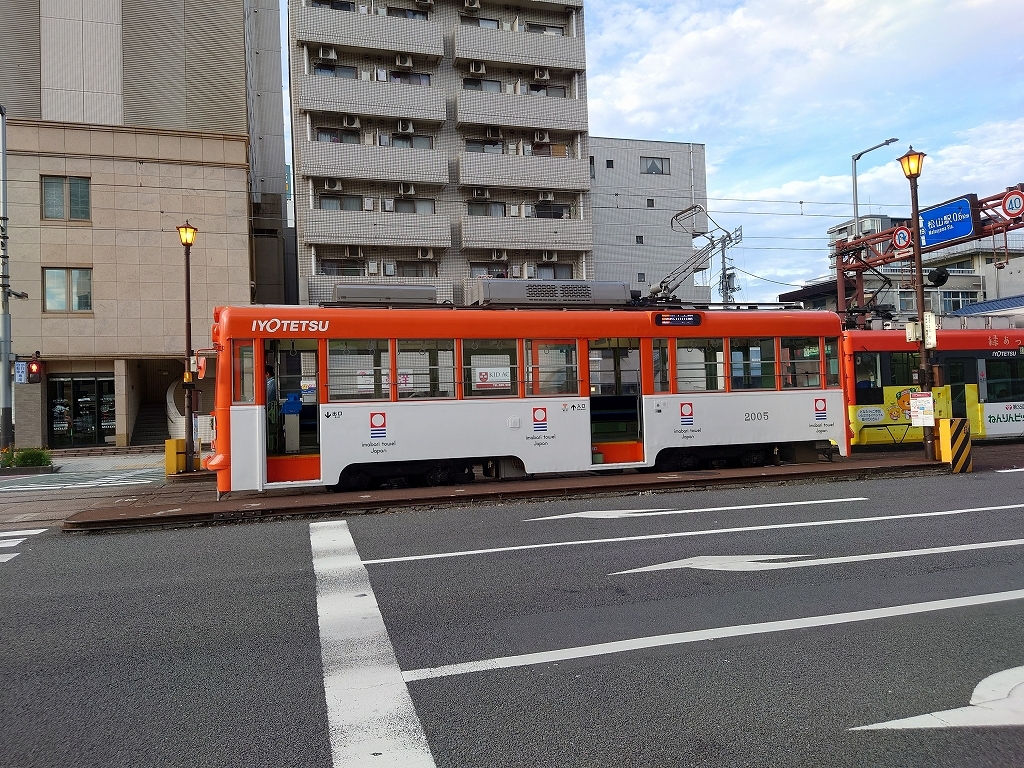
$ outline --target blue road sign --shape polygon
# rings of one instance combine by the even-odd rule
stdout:
[[[977,196],[971,194],[931,207],[920,212],[921,247],[931,247],[974,236],[980,225],[978,213]]]

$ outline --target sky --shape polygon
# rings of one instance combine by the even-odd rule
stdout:
[[[878,213],[909,217],[909,185],[895,160],[911,145],[927,154],[919,185],[922,208],[970,192],[986,197],[1024,180],[1024,0],[676,0],[585,0],[590,134],[601,136],[702,143],[706,148],[709,213],[727,231],[742,226],[743,241],[729,252],[738,271],[740,301],[774,301],[779,294],[829,273],[826,229],[852,217],[851,155],[896,136],[900,141],[863,156],[857,165],[859,214]]]
[[[706,146],[709,213],[725,229],[743,228],[743,242],[728,252],[739,270],[740,301],[774,301],[779,293],[829,273],[826,229],[852,217],[851,155],[894,137],[900,141],[863,156],[857,163],[859,211],[910,217],[909,186],[896,160],[911,145],[927,154],[919,187],[922,208],[969,192],[988,197],[1024,180],[1024,2],[985,0],[749,0],[745,2],[587,0],[586,15],[590,131],[592,135],[695,142]]]

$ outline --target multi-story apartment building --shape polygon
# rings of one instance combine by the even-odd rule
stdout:
[[[249,302],[255,267],[279,260],[284,161],[280,87],[279,13],[277,0],[66,0],[0,0],[0,101],[10,114],[8,141],[11,282],[13,289],[30,294],[27,301],[12,301],[13,351],[22,359],[38,354],[46,368],[43,382],[14,386],[15,443],[61,447],[130,443],[183,432],[184,284],[183,252],[175,227],[187,220],[200,231],[191,253],[193,347],[208,347],[213,306]]]
[[[609,138],[591,136],[589,142],[594,241],[592,255],[593,277],[598,280],[625,282],[646,295],[664,278],[678,268],[689,264],[693,255],[693,231],[707,231],[707,215],[701,211],[673,225],[673,216],[695,205],[707,206],[705,147],[701,144]],[[712,288],[694,284],[694,273],[689,273],[675,292],[676,297],[685,301],[710,301]],[[707,267],[706,263],[693,266],[701,270]]]
[[[439,301],[462,302],[464,280],[473,277],[587,277],[592,242],[583,13],[579,0],[531,0],[511,6],[475,0],[290,0],[291,92],[296,179],[295,198],[301,302],[331,301],[336,282],[425,284],[437,287]]]

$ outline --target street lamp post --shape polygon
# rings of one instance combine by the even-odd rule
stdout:
[[[192,397],[194,389],[191,362],[193,353],[191,335],[190,264],[190,251],[198,231],[186,220],[185,224],[177,227],[181,244],[184,248],[185,330],[185,369],[183,381],[185,400],[184,414],[185,426],[185,472],[193,471],[193,456],[195,452],[195,447],[193,431],[193,410]]]
[[[910,183],[913,242],[912,242],[915,270],[916,301],[918,310],[918,319],[921,328],[920,343],[919,381],[922,392],[931,392],[931,384],[929,354],[923,329],[925,309],[924,279],[920,241],[920,223],[918,197],[918,181],[926,154],[915,151],[911,145],[907,152],[899,158],[902,169]],[[934,431],[933,426],[923,426],[925,457],[930,460],[935,460]]]
[[[861,157],[870,152],[898,141],[898,138],[890,138],[883,142],[861,152],[852,155],[852,181],[853,203],[854,228],[853,237],[855,238],[860,236],[858,203],[857,180],[857,162]]]

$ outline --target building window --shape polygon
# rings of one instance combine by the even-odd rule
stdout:
[[[640,245],[644,244],[644,236],[642,235],[636,235],[635,240],[636,238],[636,244]]]
[[[90,179],[81,177],[67,177],[43,176],[41,180],[42,184],[42,219],[89,221],[91,217],[90,206]]]
[[[614,160],[610,159],[606,159],[606,168],[609,169],[613,169],[614,167]]]
[[[92,312],[92,269],[64,268],[45,268],[43,272],[44,284],[44,312]]]
[[[595,166],[595,158],[591,155],[589,158],[590,179],[596,179]]]
[[[977,302],[977,291],[941,291],[942,314],[949,314],[967,305]]]
[[[524,145],[524,152],[526,155],[542,157],[568,157],[568,145],[560,143],[533,143]]]
[[[571,264],[554,264],[546,263],[537,265],[537,276],[539,279],[556,280],[569,280],[573,279],[573,268]]]
[[[461,25],[468,26],[472,26],[489,29],[499,29],[499,23],[497,19],[483,18],[467,16],[460,16]]]
[[[556,36],[564,36],[564,27],[535,23],[526,23],[526,31],[530,33],[542,34]]]
[[[345,79],[357,79],[358,75],[357,67],[352,66],[338,65],[334,65],[322,63],[317,63],[314,67],[314,74],[319,76],[334,77]]]
[[[501,93],[501,85],[500,81],[496,80],[473,78],[463,78],[463,89],[473,91],[481,91]]]
[[[642,272],[638,272],[637,275],[637,282],[640,283],[645,283],[646,281],[646,273]]]
[[[560,86],[535,83],[530,83],[528,90],[528,94],[534,96],[541,96],[565,98],[567,91],[566,86]]]
[[[432,149],[432,137],[417,135],[413,136],[405,135],[395,135],[391,137],[391,146],[400,148]]]
[[[315,7],[322,7],[336,10],[351,11],[356,11],[355,3],[347,0],[313,0],[312,5]]]
[[[483,277],[488,278],[508,278],[508,267],[505,263],[488,264],[470,263],[471,278]]]
[[[474,140],[466,140],[466,149],[467,153],[479,153],[504,154],[504,143],[499,140]]]
[[[467,204],[468,210],[468,215],[473,216],[502,217],[506,216],[506,208],[505,203],[497,202],[471,202]]]
[[[344,130],[333,128],[317,128],[317,142],[358,144],[361,143],[361,136],[359,131],[349,130]]]
[[[433,278],[437,278],[437,266],[435,262],[426,260],[420,261],[401,261],[397,262],[397,277]]]
[[[901,313],[908,313],[913,314],[917,312],[916,291],[910,290],[899,290],[899,309]],[[932,303],[931,294],[925,291],[925,311],[932,311]]]
[[[655,199],[647,199],[646,204],[647,204],[647,208],[655,208]]]
[[[387,7],[386,16],[412,19],[425,21],[428,19],[427,12],[418,10],[393,7]]]
[[[336,259],[322,259],[320,263],[321,270],[321,274],[331,276],[362,276],[365,274],[364,263],[359,261]]]
[[[669,158],[640,157],[640,174],[670,175],[670,163]]]
[[[538,202],[532,207],[531,211],[532,217],[548,219],[566,219],[571,218],[571,206],[567,204],[559,204],[548,202]]]
[[[435,214],[435,201],[432,199],[407,199],[398,199],[394,201],[394,211],[398,213]]]
[[[415,73],[399,71],[391,71],[389,75],[389,82],[396,83],[423,86],[430,86],[431,75],[427,73]]]
[[[363,198],[359,196],[347,195],[349,196],[332,196],[322,195],[319,200],[319,206],[321,210],[348,211],[359,211],[363,210]]]

